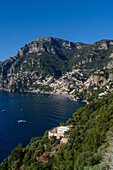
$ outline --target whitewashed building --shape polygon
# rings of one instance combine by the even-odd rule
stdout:
[[[60,137],[64,137],[65,132],[71,130],[72,126],[61,126],[56,129],[52,129],[54,130],[49,131],[48,136],[49,140],[52,136],[55,136],[58,140]]]

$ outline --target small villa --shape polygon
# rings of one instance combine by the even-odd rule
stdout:
[[[54,130],[49,131],[48,136],[49,140],[52,136],[55,136],[57,139],[57,129],[52,129]]]
[[[49,130],[48,137],[49,139],[53,136],[57,137],[55,138],[58,139],[61,137],[64,137],[64,135],[66,131],[70,131],[72,127],[73,126],[61,126],[59,127],[54,129],[50,131]]]

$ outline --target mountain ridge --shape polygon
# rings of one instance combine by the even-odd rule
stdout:
[[[71,93],[70,87],[73,86],[72,90],[77,87],[76,81],[81,85],[90,77],[92,73],[99,69],[103,69],[104,68],[109,69],[113,69],[113,61],[112,63],[113,55],[113,40],[101,40],[96,42],[92,44],[88,44],[79,42],[76,43],[58,38],[48,37],[40,37],[40,38],[33,40],[26,44],[18,50],[17,55],[9,58],[1,63],[0,64],[0,89],[7,89],[11,91],[47,91],[51,92],[52,91],[60,93],[64,92],[67,93]],[[67,79],[65,75],[71,74],[71,78],[66,81],[64,80]],[[62,82],[64,86],[60,85],[60,81]],[[57,91],[55,87],[57,83]],[[75,73],[72,77],[73,71]],[[77,72],[74,70],[79,70]],[[60,86],[61,91],[58,86]],[[56,81],[59,80],[59,82]],[[68,85],[68,87],[65,86]]]

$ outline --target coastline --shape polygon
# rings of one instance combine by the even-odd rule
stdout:
[[[66,94],[64,93],[60,93],[56,92],[58,93],[52,92],[45,92],[37,90],[32,90],[34,91],[17,91],[20,92],[26,92],[33,93],[46,94],[59,95],[66,97],[73,101],[77,102],[78,101],[87,103],[87,100],[76,100],[73,95]],[[16,91],[7,90],[9,89],[4,89],[0,88],[0,90],[6,91],[9,92],[13,93]]]
[[[33,102],[31,102],[31,98],[30,100],[29,98],[30,102],[28,102],[33,104],[31,106],[30,104],[26,105],[26,108],[34,108],[32,109],[30,115],[31,113],[32,122],[28,114],[30,112],[26,109],[25,109],[23,104],[21,106],[18,102],[18,99],[16,103],[13,97],[12,99],[12,97],[17,96],[19,95],[14,92],[6,92],[9,90],[2,90],[1,88],[1,93],[3,93],[4,99],[5,100],[10,101],[11,107],[10,106],[11,110],[8,108],[8,110],[5,106],[5,108],[7,111],[7,113],[6,114],[1,114],[1,116],[3,115],[5,118],[6,119],[8,115],[12,114],[12,112],[15,116],[17,113],[16,119],[12,121],[15,121],[14,126],[16,128],[16,126],[20,128],[16,129],[20,131],[22,132],[21,128],[28,129],[33,123],[33,128],[34,126],[35,128],[34,124],[36,121],[37,127],[38,127],[36,133],[36,135],[34,135],[35,133],[35,129],[33,134],[32,135],[29,140],[28,143],[24,143],[23,140],[18,142],[19,143],[22,143],[23,145],[27,146],[32,137],[43,136],[43,135],[47,130],[52,128],[58,126],[62,121],[66,122],[69,118],[71,118],[76,109],[74,109],[74,110],[69,117],[64,120],[65,117],[67,117],[67,114],[65,108],[64,110],[65,105],[63,107],[63,103],[65,104],[62,100],[66,101],[66,106],[68,112],[70,113],[72,107],[69,106],[73,106],[74,108],[79,107],[80,104],[83,107],[84,104],[72,102],[66,98],[69,96],[61,94],[57,97],[58,94],[56,94],[44,95],[44,92],[43,95],[36,93],[35,91],[31,91],[31,93],[23,92],[18,92],[20,93],[19,96],[22,96],[23,93],[23,97],[20,97],[20,103],[22,103],[24,102],[24,95],[26,100],[30,96],[32,96]],[[45,120],[44,116],[48,113],[46,113],[46,109],[44,110],[45,114],[40,114],[40,108],[39,106],[40,102],[39,102],[35,104],[35,101],[39,101],[40,97],[41,96],[39,95],[44,96],[40,98],[43,98],[45,102],[46,101],[45,98],[48,98],[46,99],[52,102],[48,102],[50,106],[55,106],[54,109],[50,109],[50,117],[51,115],[50,123],[48,123],[48,121],[47,116]],[[36,119],[34,117],[39,114],[42,115],[42,119],[44,118],[45,122],[43,125],[39,125],[41,121],[38,122],[39,117],[37,120],[37,122]],[[18,124],[17,120],[22,120],[20,119],[27,120],[27,123],[23,124]],[[47,103],[41,102],[41,106],[42,105],[45,107],[47,107]],[[12,109],[14,104],[17,104],[17,109]],[[54,112],[55,107],[58,108],[60,108],[61,112],[60,113],[59,109],[55,109],[58,110]],[[42,130],[43,134],[40,134],[40,127],[42,127]],[[37,109],[35,109],[34,114],[33,114],[32,110],[35,108],[33,107],[37,107]],[[11,99],[10,97],[11,100],[8,99],[7,95],[10,95]],[[57,102],[54,101],[58,99],[58,100],[62,102]],[[44,127],[46,124],[47,121],[47,128]],[[55,116],[56,114],[58,111],[58,116]],[[19,110],[21,109],[22,107],[24,111]],[[49,129],[48,125],[49,124],[50,124],[49,126],[51,126]],[[58,107],[60,103],[61,107]],[[9,132],[7,136],[9,136],[10,132]],[[62,95],[66,97],[59,96]],[[25,111],[27,114],[24,114]],[[16,112],[15,114],[15,110],[17,110]],[[55,121],[55,125],[53,124]],[[25,142],[26,140],[26,138],[25,137]],[[15,148],[13,147],[14,148],[10,150],[12,150]],[[4,133],[6,133],[5,130]],[[17,146],[19,144],[15,145]],[[13,100],[14,102],[11,101]],[[2,119],[1,121],[3,122]],[[22,136],[21,137],[24,139]],[[16,139],[15,136],[14,138]],[[26,97],[27,95],[28,97]],[[50,95],[50,99],[49,97]],[[38,109],[39,107],[39,111]],[[26,116],[28,115],[28,117]],[[10,127],[9,130],[10,131]],[[44,132],[43,130],[44,128]],[[24,134],[24,130],[23,133]],[[10,152],[9,150],[8,152]],[[62,115],[64,116],[61,116]],[[57,125],[56,124],[57,122]],[[26,136],[26,133],[25,135]],[[10,145],[10,142],[9,143]]]

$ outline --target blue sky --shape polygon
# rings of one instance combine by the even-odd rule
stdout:
[[[44,37],[51,36],[68,40],[75,42],[79,42],[92,43],[99,40],[104,39],[113,39],[113,1],[111,0],[53,0],[3,0],[5,1],[0,0],[0,60],[4,60],[12,56],[16,55],[19,48],[23,46],[30,41],[39,37]]]

